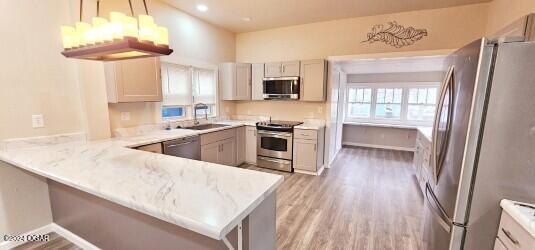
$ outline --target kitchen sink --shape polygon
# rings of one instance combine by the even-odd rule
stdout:
[[[185,129],[200,130],[205,130],[210,129],[224,127],[229,126],[231,125],[221,124],[215,124],[211,123],[213,124],[205,124],[188,127],[185,127]]]

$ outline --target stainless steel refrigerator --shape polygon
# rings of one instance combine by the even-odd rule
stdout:
[[[492,249],[497,235],[501,209],[499,203],[504,198],[531,203],[535,203],[535,20],[534,15],[530,15],[511,25],[497,37],[480,39],[458,50],[447,57],[446,77],[442,85],[434,128],[431,158],[433,176],[426,184],[425,199],[424,234],[424,247],[431,250],[454,249]]]

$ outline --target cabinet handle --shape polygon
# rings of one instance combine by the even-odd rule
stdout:
[[[282,71],[284,74],[285,70],[285,65],[283,63],[282,67]]]
[[[519,245],[519,241],[515,239],[509,231],[503,228],[501,228],[502,232],[508,237],[510,241],[516,245]]]
[[[317,149],[317,144],[314,144],[314,151],[318,150]]]

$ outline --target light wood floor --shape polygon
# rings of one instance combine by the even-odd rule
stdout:
[[[54,232],[47,234],[50,236],[49,241],[45,242],[29,242],[12,249],[15,250],[79,250],[83,249],[61,236]]]
[[[261,169],[253,166],[246,166],[246,168],[281,174],[285,175],[285,180],[277,192],[277,249],[421,249],[420,237],[422,228],[422,219],[423,199],[418,189],[412,168],[412,153],[384,150],[351,147],[341,149],[331,169],[326,169],[320,178],[296,173],[292,174]]]

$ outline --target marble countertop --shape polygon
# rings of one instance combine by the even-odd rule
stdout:
[[[210,163],[130,149],[137,146],[230,128],[225,127],[216,129],[200,131],[181,129],[152,131],[145,134],[90,142],[79,140],[55,144],[42,140],[36,144],[28,143],[29,147],[18,147],[11,150],[0,151],[0,160],[34,173],[165,221],[209,237],[219,240],[227,234],[282,183],[283,176]],[[231,126],[243,126],[242,122]],[[24,143],[18,142],[19,146]]]
[[[427,140],[431,142],[432,141],[432,137],[433,129],[432,127],[424,127],[419,126],[417,129]]]
[[[504,199],[500,202],[500,206],[516,221],[530,234],[532,238],[535,238],[535,204],[531,204]]]

